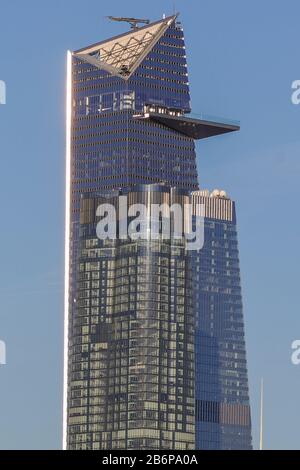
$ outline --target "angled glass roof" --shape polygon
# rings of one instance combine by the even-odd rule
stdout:
[[[172,23],[176,19],[177,15],[173,15],[146,26],[136,29],[81,50],[75,52],[74,55],[81,59],[109,72],[114,75],[120,76],[125,79],[130,77]]]

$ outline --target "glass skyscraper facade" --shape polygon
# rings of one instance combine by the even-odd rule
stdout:
[[[200,251],[191,255],[194,284],[195,334],[195,362],[196,378],[195,387],[196,409],[196,449],[246,450],[252,449],[251,430],[251,423],[243,314],[236,220],[235,203],[229,199],[224,191],[215,190],[211,194],[207,191],[193,192],[193,203],[197,214],[197,204],[204,209],[203,213],[205,222],[204,245]]]
[[[188,192],[157,185],[142,185],[129,192],[125,190],[109,195],[97,197],[84,197],[81,202],[78,270],[74,319],[71,334],[74,344],[70,352],[72,370],[70,374],[69,429],[69,447],[76,449],[195,449],[194,342],[194,316],[192,296],[193,289],[191,271],[183,239],[163,239],[161,233],[157,240],[145,239],[133,240],[129,238],[100,240],[96,234],[96,210],[99,205],[109,202],[119,212],[119,196],[127,197],[126,205],[143,204],[150,210],[151,204],[184,204],[189,198]]]
[[[65,322],[64,445],[67,449],[191,449],[198,445],[196,415],[202,396],[197,397],[199,373],[195,361],[195,344],[201,335],[197,333],[199,311],[195,316],[195,286],[192,279],[202,253],[192,260],[182,240],[131,241],[127,240],[100,241],[96,234],[96,208],[100,201],[110,201],[118,211],[120,195],[127,194],[130,201],[140,203],[190,200],[190,192],[199,190],[194,140],[238,130],[239,126],[232,122],[220,122],[216,119],[192,118],[183,30],[175,15],[68,54],[67,107],[67,150]]]

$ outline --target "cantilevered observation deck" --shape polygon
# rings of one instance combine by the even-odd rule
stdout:
[[[167,127],[183,134],[196,140],[202,139],[240,130],[240,125],[238,121],[230,121],[226,119],[202,115],[196,117],[195,115],[182,115],[174,113],[164,112],[152,112],[150,111],[143,114],[135,115],[134,118],[144,120],[157,122]]]

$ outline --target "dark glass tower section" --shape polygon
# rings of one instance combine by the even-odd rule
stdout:
[[[195,387],[196,403],[196,449],[244,450],[252,448],[251,425],[244,327],[236,220],[235,203],[229,199],[224,191],[215,190],[210,195],[208,191],[193,192],[193,204],[202,204],[205,222],[204,247],[197,253],[192,253],[194,287],[195,327],[195,357],[196,379]]]
[[[194,341],[191,342],[190,280],[192,265],[182,243],[180,247],[171,242],[131,244],[123,240],[102,246],[95,234],[95,200],[108,197],[117,207],[120,194],[125,191],[134,200],[144,200],[147,193],[154,199],[172,200],[174,195],[199,190],[194,140],[238,130],[238,124],[206,118],[196,119],[190,115],[191,109],[183,30],[175,15],[71,53],[69,64],[67,123],[67,187],[65,309],[65,382],[64,405],[64,447],[69,449],[130,448],[191,449],[195,444],[195,381],[191,378],[194,367]],[[139,388],[144,393],[137,398]],[[143,303],[152,307],[142,309]],[[153,299],[154,292],[161,297]]]
[[[183,239],[163,239],[161,232],[157,240],[147,239],[133,240],[129,238],[101,240],[96,236],[96,225],[100,218],[95,216],[98,205],[110,203],[115,208],[119,219],[120,197],[126,198],[126,207],[136,204],[143,204],[150,210],[152,204],[179,204],[183,207],[189,200],[189,194],[185,191],[154,185],[142,185],[129,192],[122,191],[103,197],[85,197],[81,200],[80,235],[77,284],[73,326],[71,332],[74,343],[70,357],[73,369],[70,382],[69,427],[68,446],[73,449],[176,449],[191,450],[195,448],[194,341],[194,316],[192,296],[192,274]]]
[[[190,99],[184,41],[182,28],[175,21],[175,16],[76,52],[73,56],[73,166],[74,210],[79,211],[79,195],[83,192],[112,189],[140,183],[148,184],[165,181],[171,185],[189,189],[198,189],[198,183],[195,156],[194,139],[159,123],[153,119],[149,119],[149,110],[161,113],[183,114],[190,111]]]

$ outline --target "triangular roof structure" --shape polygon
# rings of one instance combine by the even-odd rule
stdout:
[[[143,60],[149,53],[171,24],[174,22],[178,15],[173,15],[148,25],[123,34],[74,52],[75,56],[101,69],[103,69],[114,75],[121,77],[126,80],[131,76]]]

